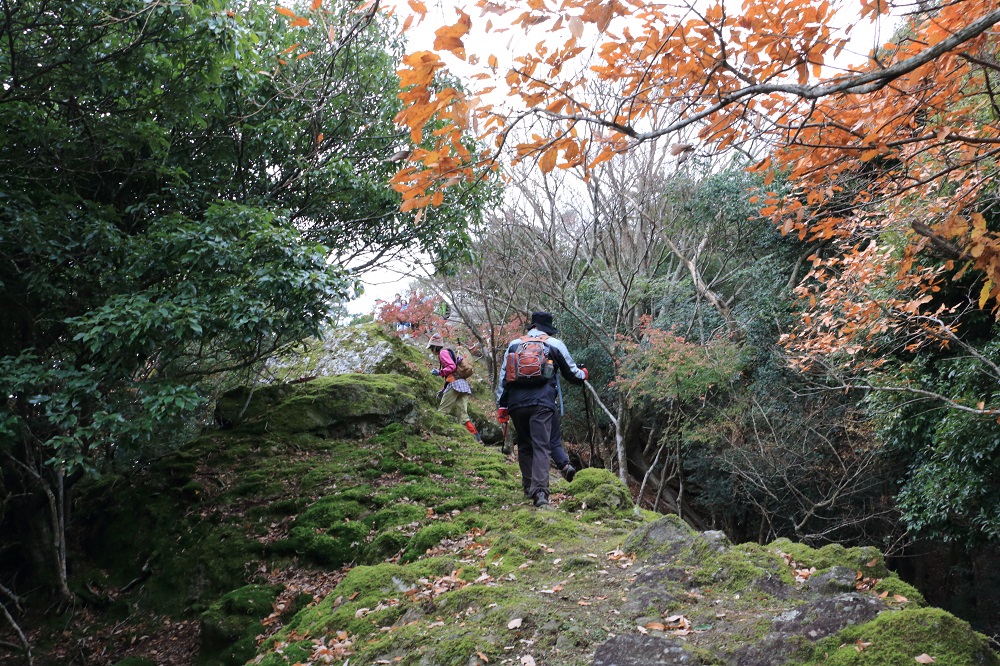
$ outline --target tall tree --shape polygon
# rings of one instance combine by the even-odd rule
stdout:
[[[316,332],[355,285],[347,263],[365,266],[416,242],[428,251],[446,251],[463,232],[463,215],[399,213],[399,197],[386,187],[401,138],[392,120],[397,108],[395,67],[401,48],[395,26],[372,7],[358,13],[350,3],[315,3],[309,18],[274,16],[272,5],[246,2],[237,14],[222,0],[70,2],[0,0],[0,126],[0,311],[0,380],[7,404],[0,415],[1,563],[35,563],[34,572],[54,572],[54,587],[69,600],[64,533],[68,519],[68,490],[74,481],[117,460],[132,462],[137,449],[191,415],[207,398],[202,380],[216,372],[250,367],[289,342]],[[299,45],[304,34],[315,43],[310,54]]]

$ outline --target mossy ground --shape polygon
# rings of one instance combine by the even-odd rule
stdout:
[[[126,602],[177,617],[195,617],[232,636],[233,645],[202,656],[202,663],[236,663],[252,649],[259,664],[325,663],[431,665],[516,663],[525,655],[550,666],[590,664],[595,648],[610,637],[643,631],[669,636],[653,625],[671,615],[683,616],[692,628],[683,639],[705,664],[721,660],[767,632],[772,618],[787,607],[774,590],[796,584],[788,558],[807,568],[853,567],[880,584],[871,594],[885,593],[889,616],[911,613],[923,600],[885,570],[881,555],[873,549],[809,548],[782,540],[766,546],[728,544],[724,539],[695,533],[674,518],[664,518],[657,530],[678,535],[668,553],[638,550],[638,559],[623,548],[631,532],[660,517],[633,509],[626,488],[607,470],[581,470],[571,485],[553,475],[551,507],[538,510],[524,501],[516,462],[493,447],[479,446],[461,426],[434,412],[433,383],[404,375],[350,375],[272,389],[261,397],[267,408],[252,408],[241,426],[205,434],[139,477],[104,479],[83,493],[79,516],[89,528],[77,536],[90,564],[76,580],[82,586],[112,589],[142,576],[144,562],[152,573]],[[648,605],[626,605],[646,576],[659,586]],[[880,619],[885,626],[852,628],[860,638],[869,630],[906,637],[904,624]],[[844,634],[823,647],[837,655]],[[327,587],[302,583],[311,578],[329,580]],[[956,628],[953,643],[968,636]],[[955,649],[966,655],[974,641]]]
[[[873,621],[861,626],[848,628],[835,637],[820,642],[807,665],[850,666],[892,666],[916,663],[932,663],[936,666],[1000,666],[1000,658],[989,650],[986,639],[972,631],[967,623],[942,610],[933,608],[915,608],[881,615]],[[915,660],[923,655],[931,657],[933,662]]]

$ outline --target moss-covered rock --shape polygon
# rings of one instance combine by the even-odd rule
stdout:
[[[581,470],[576,474],[572,483],[568,484],[567,494],[571,496],[561,505],[566,511],[581,511],[584,519],[589,521],[628,516],[634,511],[629,489],[615,476],[609,470],[591,468]]]
[[[932,663],[936,666],[1000,666],[1000,659],[988,646],[988,639],[972,631],[967,623],[939,609],[923,608],[884,613],[870,622],[845,629],[838,634],[821,642],[816,646],[811,658],[801,663],[819,666],[893,666],[917,663]],[[933,658],[933,662],[918,662],[914,660],[923,654]]]
[[[840,566],[863,572],[863,576],[879,578],[889,575],[885,564],[884,557],[878,549],[873,547],[859,547],[847,548],[839,544],[829,544],[818,549],[783,538],[769,544],[772,549],[790,555],[793,561],[803,568],[810,568],[814,567],[818,570],[824,570],[834,566]]]
[[[302,379],[347,374],[397,374],[422,379],[426,373],[427,360],[421,349],[386,331],[377,324],[370,323],[345,327],[327,331],[322,338],[310,339],[291,349],[283,356],[269,361],[268,370],[277,383],[286,383]]]
[[[256,652],[256,636],[264,631],[261,621],[270,614],[274,602],[282,588],[278,586],[250,585],[229,592],[201,614],[202,663],[235,666],[246,663]]]
[[[624,549],[641,557],[647,557],[658,561],[668,560],[678,554],[685,548],[689,548],[694,542],[697,532],[681,520],[675,515],[666,515],[656,521],[642,526],[630,534],[624,543]]]
[[[216,419],[220,424],[238,427],[245,433],[279,432],[283,433],[316,432],[340,436],[356,436],[374,433],[386,424],[413,422],[418,418],[418,407],[426,406],[428,386],[420,381],[400,375],[359,375],[355,374],[319,378],[308,382],[235,389],[220,397],[216,407]]]

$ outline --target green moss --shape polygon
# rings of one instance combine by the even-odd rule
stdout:
[[[479,506],[484,506],[492,504],[491,499],[485,495],[477,494],[464,494],[437,505],[434,509],[437,513],[442,514],[450,513],[457,510],[462,511],[470,507]]]
[[[473,615],[473,619],[481,619],[482,614],[488,610],[489,605],[503,606],[519,598],[517,594],[511,590],[500,587],[490,587],[482,585],[470,585],[447,593],[436,599],[436,614],[447,613],[464,613],[467,617]],[[506,611],[501,610],[496,611],[506,617]],[[474,571],[471,578],[478,576],[478,571]],[[504,619],[502,623],[506,624],[509,619]]]
[[[264,630],[260,620],[270,614],[274,602],[283,587],[277,586],[248,585],[229,592],[212,605],[201,616],[201,637],[202,649],[201,662],[205,664],[220,664],[236,666],[250,660],[256,653],[256,636]]]
[[[508,465],[501,462],[490,461],[490,462],[477,466],[476,470],[478,475],[485,480],[506,480],[514,478],[512,472]]]
[[[838,635],[823,640],[818,643],[811,659],[804,663],[828,666],[894,666],[916,663],[913,659],[923,653],[933,657],[935,666],[998,666],[1000,658],[988,648],[987,638],[972,632],[968,624],[939,609],[925,608],[882,613],[872,621],[860,626],[847,628]],[[857,650],[859,642],[868,644],[862,651]]]
[[[567,511],[582,511],[584,520],[591,522],[604,519],[630,516],[634,510],[630,492],[624,484],[608,470],[590,468],[579,471],[567,490],[570,496],[562,504],[562,508]]]
[[[794,583],[790,569],[779,556],[767,548],[751,543],[743,544],[717,552],[708,547],[703,540],[696,540],[693,545],[678,557],[679,562],[696,567],[694,579],[700,585],[722,589],[734,593],[741,593],[750,588],[752,584],[759,580],[775,577],[788,584]],[[757,597],[767,597],[765,593],[757,591]]]
[[[451,489],[443,486],[440,481],[424,477],[417,480],[410,480],[391,487],[387,492],[376,497],[374,502],[384,505],[408,500],[432,504],[439,500],[453,497]]]
[[[370,564],[379,562],[389,558],[404,550],[410,541],[410,537],[402,532],[392,528],[381,532],[365,547],[362,562]]]
[[[220,422],[238,424],[239,433],[285,433],[314,432],[373,433],[390,423],[411,419],[423,402],[420,381],[396,375],[366,375],[348,374],[320,378],[306,383],[273,385],[255,388],[252,395],[247,388],[236,389],[222,396],[217,403],[217,417]]]
[[[274,652],[269,652],[261,657],[259,662],[255,660],[255,666],[283,666],[295,664],[308,663],[311,659],[314,646],[310,641],[298,641],[283,646],[280,653]]]
[[[598,568],[598,559],[583,555],[574,555],[564,559],[560,566],[561,570],[567,572],[584,571]]]
[[[520,557],[522,561],[527,558],[536,556],[542,553],[544,549],[535,541],[530,541],[519,534],[509,531],[503,531],[492,541],[491,553],[494,557],[511,555],[516,557]]]
[[[506,522],[507,528],[528,539],[549,541],[560,540],[571,542],[579,537],[581,531],[580,524],[574,517],[562,511],[556,511],[550,510],[540,511],[531,507],[521,507],[514,511]]]
[[[433,663],[445,666],[466,666],[472,658],[482,651],[482,641],[466,634],[453,637],[447,637],[435,643],[432,648],[428,650],[427,657]]]
[[[360,503],[346,498],[344,493],[322,499],[309,506],[295,521],[295,525],[315,529],[326,529],[349,520],[357,520],[367,511]]]
[[[419,530],[412,538],[403,555],[403,561],[412,561],[423,555],[428,550],[439,544],[444,539],[460,536],[465,530],[463,526],[452,522],[438,521]]]
[[[842,566],[861,571],[865,577],[883,578],[890,575],[884,563],[884,557],[880,551],[873,547],[862,547],[846,548],[839,544],[829,544],[819,549],[815,549],[803,544],[795,543],[783,537],[769,544],[770,548],[789,554],[798,565],[807,568],[814,567],[821,571],[834,566]]]
[[[360,551],[359,546],[363,545],[369,533],[368,525],[359,521],[335,524],[322,532],[317,532],[317,528],[307,525],[299,525],[290,529],[288,541],[296,552],[309,558],[319,564],[335,568],[357,560]]]
[[[926,601],[920,592],[911,585],[893,575],[889,577],[881,579],[874,589],[874,592],[880,595],[884,593],[889,600],[893,600],[896,595],[904,597],[908,603],[912,604],[917,607],[923,607],[927,605]]]
[[[426,515],[426,510],[424,507],[412,504],[397,504],[381,509],[364,520],[374,528],[379,530],[394,526],[405,525],[422,520]]]

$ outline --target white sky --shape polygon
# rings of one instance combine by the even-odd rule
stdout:
[[[411,28],[407,36],[409,52],[430,49],[434,39],[434,30],[443,25],[454,23],[458,19],[453,7],[464,6],[472,17],[472,31],[465,41],[469,55],[477,54],[483,61],[492,51],[500,60],[498,71],[505,72],[517,52],[534,46],[544,34],[529,34],[520,28],[489,34],[483,32],[482,28],[486,21],[470,3],[459,0],[444,0],[437,3],[426,2],[430,9],[426,19],[420,24]],[[371,271],[363,277],[366,292],[363,296],[348,303],[346,308],[353,314],[367,314],[373,311],[376,300],[392,301],[395,294],[405,294],[408,286],[418,273],[409,262],[397,261],[384,268]],[[847,6],[838,13],[843,24],[853,24],[850,44],[841,54],[835,64],[844,67],[864,61],[872,49],[887,41],[893,31],[896,21],[891,19],[880,25],[856,19],[857,2],[846,2]],[[449,55],[443,55],[454,73],[461,74],[474,68]],[[406,10],[406,2],[397,2],[398,13]],[[845,4],[834,2],[835,6]],[[497,17],[491,16],[497,24]]]

